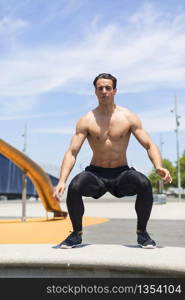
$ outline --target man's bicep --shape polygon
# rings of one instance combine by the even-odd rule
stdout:
[[[152,141],[148,133],[142,128],[138,128],[133,132],[132,132],[136,138],[145,149],[148,149]]]
[[[73,136],[71,141],[70,148],[72,150],[79,150],[81,147],[86,138],[87,137],[83,134],[79,133],[78,134],[74,134],[74,136]]]
[[[77,125],[75,134],[73,136],[71,140],[70,147],[69,147],[71,152],[74,152],[72,153],[77,154],[85,140],[87,136],[87,132],[86,128]]]
[[[152,141],[149,135],[146,131],[142,126],[142,124],[139,118],[137,116],[133,121],[133,123],[131,127],[131,131],[136,138],[145,149],[148,149]]]

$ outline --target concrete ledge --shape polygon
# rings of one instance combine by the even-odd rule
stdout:
[[[181,277],[185,277],[185,248],[172,247],[168,247],[152,249],[142,249],[135,246],[88,244],[84,244],[78,248],[70,249],[55,249],[49,244],[39,244],[35,245],[29,244],[20,244],[16,245],[8,244],[0,244],[0,277],[7,277],[11,278],[16,277],[75,277],[118,277],[125,278],[130,277],[134,278],[145,277],[164,277],[168,278]]]

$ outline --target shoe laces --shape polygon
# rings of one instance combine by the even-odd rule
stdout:
[[[83,233],[79,232],[69,231],[70,233],[67,239],[69,239],[75,236],[81,235]]]

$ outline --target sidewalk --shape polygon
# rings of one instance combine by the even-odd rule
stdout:
[[[0,244],[0,277],[120,277],[124,278],[129,277],[185,277],[185,202],[171,202],[160,205],[154,205],[148,227],[149,231],[158,244],[158,248],[153,250],[149,250],[138,248],[136,241],[135,229],[136,223],[136,216],[134,208],[134,201],[130,202],[100,202],[100,199],[93,202],[85,201],[85,217],[109,218],[108,222],[88,226],[84,228],[83,242],[82,246],[77,248],[68,250],[54,249],[52,243],[40,244]],[[18,201],[12,202],[0,202],[0,220],[17,218],[21,218],[21,203]],[[46,218],[46,214],[40,202],[29,202],[27,205],[27,217]],[[62,210],[66,210],[65,203],[62,203]],[[62,231],[62,225],[57,229]]]

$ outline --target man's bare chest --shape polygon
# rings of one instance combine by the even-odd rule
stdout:
[[[124,139],[130,134],[130,128],[128,122],[125,122],[116,121],[112,122],[96,122],[92,123],[90,127],[88,129],[88,135],[89,139],[99,140],[100,141],[104,141],[108,139],[112,141],[116,141]]]

